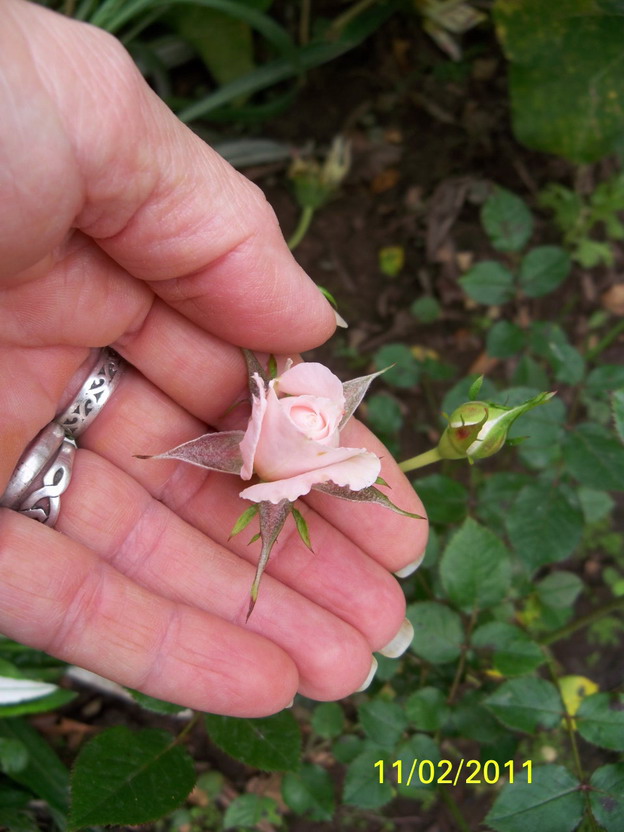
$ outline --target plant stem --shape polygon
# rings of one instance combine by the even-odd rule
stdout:
[[[185,725],[175,738],[174,740],[174,744],[178,745],[182,743],[195,726],[200,720],[202,716],[202,712],[194,712],[192,717]]]
[[[601,340],[592,349],[588,350],[586,357],[589,361],[596,359],[604,350],[608,348],[611,344],[624,330],[624,319],[613,326]]]
[[[297,247],[303,239],[309,227],[314,214],[314,208],[310,206],[305,206],[302,211],[297,227],[288,241],[288,246],[291,251]]]
[[[358,0],[360,1],[355,3],[341,15],[336,18],[329,27],[329,31],[334,37],[339,37],[343,30],[352,20],[369,7],[374,5],[379,0]]]
[[[406,472],[420,468],[443,459],[437,447],[435,448],[404,461],[399,464],[399,468],[404,472]]]
[[[603,617],[617,611],[624,611],[624,597],[620,597],[615,599],[608,603],[577,619],[540,639],[540,643],[545,647],[567,637],[575,632],[588,626],[599,620]]]
[[[463,676],[466,660],[466,656],[468,651],[473,630],[477,620],[478,610],[474,608],[467,628],[465,641],[462,647],[461,655],[447,700],[448,705],[453,704],[460,683]]]
[[[444,787],[440,787],[438,790],[439,795],[451,814],[460,832],[471,832],[471,831],[465,820],[457,803],[449,791]]]

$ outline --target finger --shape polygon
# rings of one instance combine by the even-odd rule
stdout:
[[[80,369],[88,357],[88,350],[74,347],[32,348],[26,349],[4,345],[0,351],[0,388],[2,400],[0,411],[0,435],[2,442],[0,457],[0,495],[3,491],[25,447],[54,416],[64,389],[75,375],[80,373]]]
[[[351,419],[341,433],[341,444],[350,447],[364,447],[376,454],[380,458],[382,465],[380,476],[389,486],[377,486],[398,508],[419,515],[421,519],[405,517],[377,504],[349,502],[312,491],[303,499],[345,535],[371,554],[390,571],[397,572],[410,565],[415,568],[424,556],[428,535],[428,523],[425,509],[420,499],[383,444],[357,419]]]
[[[225,545],[250,562],[257,561],[257,550],[248,546],[242,535],[230,541],[229,536],[236,519],[249,504],[238,497],[243,483],[236,477],[207,475],[204,469],[170,461],[135,459],[133,453],[159,452],[201,434],[205,428],[140,376],[128,372],[110,402],[82,438],[83,445],[100,454],[137,479],[156,497],[219,543]],[[310,552],[293,532],[294,526],[289,524],[281,535],[270,563],[269,572],[304,596],[323,606],[359,629],[368,639],[371,649],[378,649],[388,642],[398,630],[404,615],[404,597],[396,581],[378,562],[386,528],[394,535],[397,522],[391,512],[386,511],[380,519],[364,550],[326,521],[316,512],[310,512],[308,517],[314,552]]]
[[[292,658],[298,670],[300,692],[317,699],[340,699],[359,686],[368,673],[371,661],[369,645],[357,631],[318,605],[310,602],[279,582],[268,577],[263,587],[263,600],[246,626],[245,619],[254,569],[226,548],[211,540],[152,497],[136,481],[97,455],[81,449],[77,455],[70,487],[64,495],[57,529],[91,548],[120,572],[163,598],[196,607],[261,634],[277,644]]]
[[[278,711],[291,700],[297,687],[297,671],[286,653],[264,638],[209,613],[159,597],[120,574],[83,545],[13,511],[0,511],[0,629],[4,634],[148,694],[201,710],[240,716],[259,716]]]
[[[273,213],[262,194],[178,120],[152,92],[119,42],[105,33],[28,3],[9,3],[0,45],[8,66],[8,83],[0,89],[6,100],[5,113],[22,113],[10,90],[19,89],[22,97],[36,102],[38,132],[44,123],[47,142],[36,146],[23,141],[23,124],[6,123],[4,133],[22,135],[22,141],[11,139],[6,179],[19,185],[10,209],[15,216],[28,215],[33,238],[2,212],[9,231],[2,237],[6,268],[27,269],[61,243],[66,230],[74,225],[96,240],[108,254],[132,275],[148,282],[161,297],[199,325],[229,341],[257,349],[285,352],[307,349],[327,339],[335,328],[335,317],[328,303],[295,261],[284,242]],[[39,171],[48,167],[50,172],[45,189],[41,190]],[[49,205],[55,205],[55,222],[49,224]],[[72,62],[66,61],[67,42],[72,43]],[[100,78],[108,79],[104,95]]]

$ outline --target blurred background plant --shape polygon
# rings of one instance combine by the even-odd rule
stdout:
[[[335,298],[350,327],[312,355],[344,378],[391,364],[360,412],[399,460],[421,454],[438,443],[453,412],[474,393],[475,377],[486,374],[477,398],[513,407],[546,390],[557,390],[556,398],[522,416],[508,434],[516,444],[472,465],[448,459],[426,473],[409,474],[431,517],[431,539],[422,568],[404,581],[414,644],[399,661],[382,658],[370,689],[337,704],[296,699],[293,709],[263,720],[237,720],[189,712],[112,686],[5,639],[0,642],[0,826],[15,832],[145,824],[159,832],[221,829],[362,830],[549,830],[624,830],[624,553],[621,511],[624,486],[624,299],[622,238],[624,121],[623,0],[484,0],[299,0],[67,0],[46,5],[108,30],[125,44],[150,83],[184,121],[265,189],[302,264]]]

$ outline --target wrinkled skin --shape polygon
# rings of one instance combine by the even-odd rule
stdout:
[[[422,556],[427,525],[372,506],[349,506],[317,493],[301,505],[317,550],[312,555],[287,527],[280,538],[253,618],[244,626],[244,613],[258,549],[239,538],[227,540],[234,521],[248,504],[239,499],[240,480],[171,461],[140,462],[132,454],[171,447],[222,424],[222,415],[245,387],[245,369],[238,345],[265,352],[294,353],[324,342],[334,331],[334,313],[288,252],[273,215],[259,191],[185,128],[147,87],[122,48],[109,35],[20,0],[3,0],[0,38],[0,492],[28,441],[72,400],[95,358],[94,348],[111,343],[132,366],[103,411],[83,435],[55,530],[9,510],[0,509],[0,632],[154,696],[213,712],[255,717],[282,709],[297,691],[318,699],[341,698],[357,688],[368,674],[372,652],[391,640],[404,619],[404,593],[391,573]],[[401,506],[422,513],[419,500],[390,457],[365,428],[353,419],[342,437],[352,447],[365,447],[383,457],[382,474]]]

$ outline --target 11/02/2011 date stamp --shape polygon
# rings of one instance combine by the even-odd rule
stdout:
[[[477,785],[484,783],[492,785],[498,782],[501,777],[506,777],[511,785],[514,781],[514,760],[509,760],[502,764],[495,760],[480,761],[473,759],[466,760],[462,758],[454,762],[444,759],[434,762],[428,759],[415,759],[411,761],[397,760],[390,765],[382,759],[373,764],[378,773],[378,782],[383,783],[390,779],[400,785],[419,785],[442,784],[457,786],[459,782]],[[532,761],[528,760],[521,765],[527,772],[527,782],[532,784]],[[459,780],[463,772],[463,779]]]

